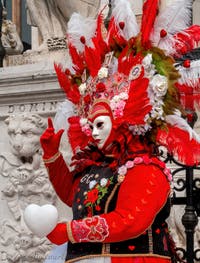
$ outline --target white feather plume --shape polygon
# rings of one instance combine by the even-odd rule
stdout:
[[[156,18],[154,25],[154,29],[153,30],[150,38],[152,42],[152,44],[161,48],[163,48],[159,45],[164,45],[163,43],[167,37],[163,38],[161,42],[160,33],[160,32],[163,28],[167,33],[168,35],[172,36],[176,33],[185,29],[190,26],[191,20],[192,4],[193,0],[174,0],[164,10],[161,10]]]
[[[193,139],[200,143],[200,137],[189,125],[186,120],[181,117],[180,111],[176,110],[174,114],[172,115],[167,115],[165,118],[166,122],[187,132],[188,132],[191,141]]]
[[[190,66],[191,67],[187,68],[181,65],[176,67],[178,70],[181,76],[180,80],[179,78],[179,83],[182,84],[186,84],[190,86],[194,86],[194,87],[198,85],[199,84],[200,72],[200,60],[193,60],[195,61],[190,61]]]
[[[131,5],[129,1],[127,0],[116,0],[114,4],[114,8],[113,9],[112,14],[114,17],[116,24],[123,21],[125,24],[124,30],[120,29],[120,34],[121,35],[127,40],[135,36],[139,33],[139,27],[136,20],[136,17],[131,7]]]
[[[72,45],[76,47],[79,52],[83,52],[85,46],[80,40],[81,36],[85,37],[85,44],[88,46],[93,46],[92,39],[92,38],[95,34],[96,28],[96,20],[93,19],[88,17],[86,18],[77,13],[73,13],[68,23],[68,27],[67,31],[68,39],[72,44]]]

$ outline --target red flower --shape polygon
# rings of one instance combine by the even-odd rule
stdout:
[[[98,83],[96,86],[96,91],[98,92],[102,92],[106,90],[106,88],[104,84],[102,83]]]
[[[85,104],[89,104],[91,102],[91,98],[90,95],[86,95],[84,98],[84,100]]]
[[[98,190],[95,188],[93,189],[87,193],[87,199],[83,202],[86,203],[95,203],[97,201],[98,197]]]

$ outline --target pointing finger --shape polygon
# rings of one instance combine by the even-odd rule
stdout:
[[[48,121],[48,128],[50,128],[54,129],[52,120],[49,116]]]

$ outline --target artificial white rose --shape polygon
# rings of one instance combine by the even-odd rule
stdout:
[[[99,79],[106,78],[108,75],[108,68],[104,67],[101,67],[99,71],[98,70],[98,75]]]
[[[101,187],[105,187],[107,185],[108,181],[108,179],[104,178],[103,177],[100,181],[100,185]]]
[[[97,181],[96,180],[92,180],[89,184],[89,189],[93,189],[97,183]]]
[[[157,97],[161,97],[165,95],[167,91],[168,87],[167,77],[166,79],[166,77],[159,74],[156,74],[152,79],[150,84],[152,88],[153,91]]]
[[[79,87],[79,91],[81,95],[84,95],[87,87],[86,88],[86,83],[82,83]]]
[[[119,94],[120,99],[127,100],[128,98],[128,94],[125,92],[123,92]]]
[[[87,118],[81,118],[80,121],[80,125],[82,126],[86,125],[88,121]]]
[[[143,66],[145,67],[149,67],[150,64],[151,66],[152,60],[152,54],[149,54],[145,56],[142,62]]]

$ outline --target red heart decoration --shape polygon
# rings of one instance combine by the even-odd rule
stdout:
[[[132,251],[135,249],[135,246],[131,245],[127,247],[129,248],[128,249]]]
[[[158,234],[160,234],[160,232],[161,232],[159,228],[154,231]]]

